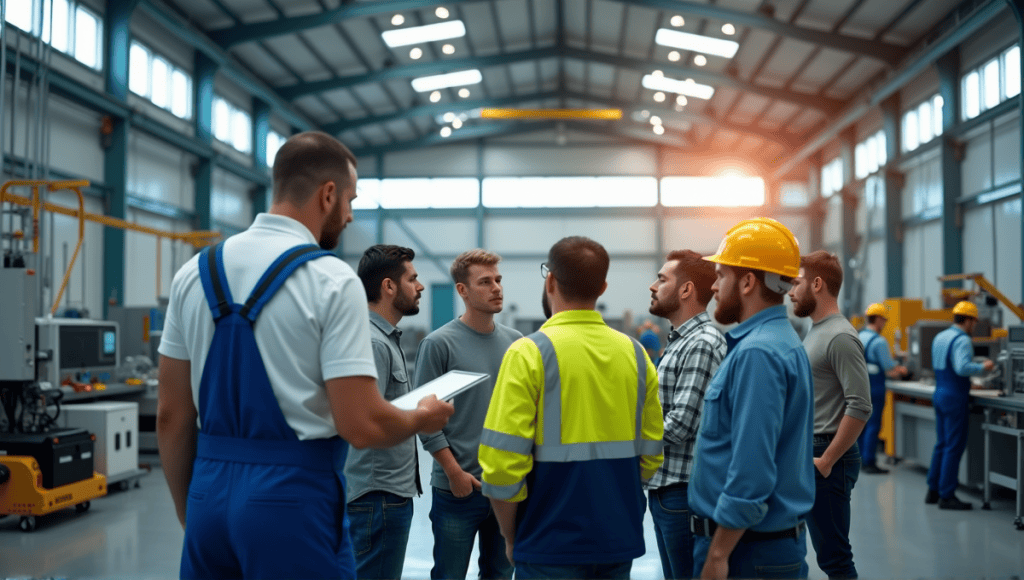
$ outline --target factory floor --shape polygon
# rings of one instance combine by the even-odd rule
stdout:
[[[980,496],[960,490],[960,497],[975,504],[975,510],[968,512],[943,511],[922,502],[926,491],[925,474],[918,466],[899,464],[887,475],[862,475],[854,490],[851,541],[861,578],[1019,578],[1024,572],[1024,532],[1014,529],[1014,505],[1008,492],[992,503],[993,511],[979,511]],[[168,490],[156,456],[143,456],[140,461],[154,464],[153,472],[140,480],[140,487],[116,492],[92,502],[92,509],[81,515],[69,510],[64,515],[41,518],[35,532],[25,533],[18,530],[18,517],[0,518],[0,579],[16,577],[52,578],[177,578],[183,532],[176,520]],[[430,495],[417,499],[404,572],[405,579],[429,578],[433,542],[428,517]],[[632,577],[639,580],[663,578],[649,516],[646,522],[647,554],[633,562]],[[812,548],[808,540],[808,563],[812,580],[826,577],[816,566]],[[428,481],[429,462],[423,462],[424,481]],[[469,578],[477,575],[475,562],[470,569]]]

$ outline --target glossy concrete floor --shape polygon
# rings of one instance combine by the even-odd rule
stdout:
[[[862,475],[854,491],[851,540],[861,578],[1021,578],[1024,574],[1024,532],[1013,527],[1014,505],[1008,498],[993,502],[993,511],[948,512],[923,504],[925,492],[924,472],[915,466],[900,464],[887,475]],[[166,485],[156,457],[143,457],[141,461],[154,463],[153,472],[141,479],[140,486],[93,501],[89,512],[75,515],[72,509],[61,515],[41,518],[36,532],[24,533],[18,529],[18,517],[0,518],[0,579],[16,577],[116,578],[174,578],[177,574],[183,533],[175,518]],[[433,544],[428,517],[429,494],[417,500],[404,576],[411,579],[428,578]],[[634,562],[632,578],[653,580],[663,578],[649,516],[646,523],[647,554]],[[807,545],[811,579],[825,578],[814,562],[813,548]],[[979,496],[961,490],[960,496],[979,505]],[[476,577],[477,567],[472,562],[468,577]],[[427,482],[429,464],[420,466]]]

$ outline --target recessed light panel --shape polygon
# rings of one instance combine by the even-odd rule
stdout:
[[[658,45],[728,58],[732,58],[738,50],[739,45],[736,41],[721,39],[674,30],[663,28],[657,31],[655,41]]]
[[[427,25],[386,31],[381,33],[382,38],[386,45],[392,48],[416,44],[420,44],[465,36],[466,30],[464,23],[460,20],[454,20]]]
[[[418,92],[424,92],[437,90],[446,88],[462,86],[480,83],[482,80],[482,74],[477,68],[443,74],[416,78],[411,81],[413,89]]]
[[[642,80],[642,86],[648,89],[658,91],[662,91],[706,100],[711,98],[715,91],[714,87],[697,83],[691,80],[682,81],[662,76],[645,75]]]

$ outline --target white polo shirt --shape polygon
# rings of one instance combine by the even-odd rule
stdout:
[[[325,380],[342,377],[377,375],[370,340],[367,301],[361,282],[349,265],[339,259],[319,258],[306,263],[295,271],[261,311],[254,327],[255,338],[274,393],[286,420],[301,440],[333,437],[338,434],[326,395]],[[202,374],[215,329],[213,318],[202,287],[196,255],[179,270],[173,280],[159,353],[170,358],[191,361],[191,385],[196,409]],[[244,303],[263,274],[280,255],[299,244],[316,244],[313,234],[298,221],[285,216],[260,213],[249,229],[228,239],[223,250],[226,275],[233,303]]]

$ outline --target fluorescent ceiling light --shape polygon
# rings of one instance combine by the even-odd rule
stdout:
[[[454,20],[428,25],[384,31],[381,35],[384,42],[391,48],[456,38],[465,36],[466,30],[464,23],[460,20]]]
[[[657,44],[677,49],[686,50],[728,58],[734,57],[739,47],[738,42],[730,40],[720,39],[663,28],[657,31],[655,40]]]
[[[424,92],[479,83],[482,81],[482,74],[477,68],[443,74],[416,78],[411,81],[413,89],[418,92]]]
[[[658,91],[662,91],[706,100],[711,98],[715,91],[714,87],[707,85],[697,83],[690,80],[684,81],[669,78],[663,76],[645,75],[642,80],[642,86],[648,89]]]

